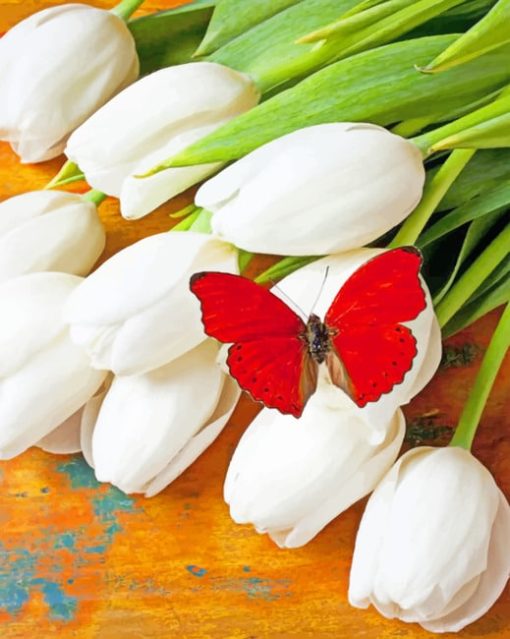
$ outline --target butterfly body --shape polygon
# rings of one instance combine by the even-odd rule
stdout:
[[[316,314],[311,314],[307,322],[305,331],[302,335],[302,339],[306,342],[308,352],[315,362],[319,364],[324,362],[328,353],[332,350],[331,338],[336,332],[328,328],[324,322]]]
[[[312,312],[306,322],[272,292],[241,276],[226,273],[200,272],[191,277],[190,288],[201,302],[202,320],[206,334],[224,343],[231,343],[226,361],[231,374],[254,399],[285,414],[300,416],[306,403],[317,387],[319,365],[326,363],[332,383],[344,391],[360,407],[376,400],[402,382],[417,353],[416,341],[410,329],[402,323],[415,319],[426,306],[425,294],[418,279],[422,255],[411,246],[381,253],[364,264],[348,278],[338,292],[322,320]]]

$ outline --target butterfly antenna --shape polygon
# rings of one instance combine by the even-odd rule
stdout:
[[[319,300],[322,294],[324,287],[329,271],[329,266],[327,266],[325,270],[322,282],[317,296],[312,306],[310,311],[310,315],[312,315]]]
[[[272,287],[278,291],[282,298],[287,302],[289,306],[293,307],[296,312],[301,315],[302,319],[306,322],[308,320],[308,316],[303,309],[282,290],[278,285],[271,281]]]

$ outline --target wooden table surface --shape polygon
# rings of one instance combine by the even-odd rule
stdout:
[[[365,503],[356,504],[303,549],[282,551],[250,528],[233,524],[221,496],[226,467],[240,436],[259,408],[244,397],[224,431],[203,456],[162,494],[149,500],[125,495],[113,487],[99,484],[80,455],[56,457],[33,449],[14,460],[0,463],[0,636],[4,639],[44,639],[57,631],[62,638],[97,639],[207,638],[284,639],[293,637],[388,639],[394,637],[420,639],[432,636],[418,626],[383,619],[374,612],[349,608],[346,596],[349,569],[355,533]],[[497,311],[447,342],[447,361],[426,390],[405,409],[411,442],[445,443],[456,421],[498,316]],[[508,357],[485,412],[474,451],[493,473],[502,489],[510,496],[510,361]],[[169,228],[168,213],[188,203],[189,195],[164,206],[144,220],[128,223],[121,218],[115,201],[107,200],[100,209],[108,234],[105,258],[140,238]],[[21,166],[7,145],[0,143],[0,200],[45,185],[61,165],[62,159],[35,166]],[[499,601],[485,617],[459,634],[472,639],[510,637],[510,591],[508,587]],[[26,15],[59,1],[1,0],[0,5],[0,32],[4,31]],[[172,6],[170,2],[147,0],[141,13]]]

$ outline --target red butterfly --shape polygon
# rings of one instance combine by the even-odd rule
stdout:
[[[233,343],[229,350],[227,361],[231,374],[250,395],[268,407],[300,417],[307,401],[316,390],[319,364],[326,361],[332,382],[347,393],[359,407],[375,401],[401,382],[410,369],[417,352],[415,339],[410,329],[400,324],[414,319],[426,306],[425,295],[418,276],[423,257],[411,246],[385,252],[368,261],[355,271],[339,290],[323,321],[312,313],[306,323],[277,296],[249,279],[237,275],[213,272],[203,272],[192,275],[189,287],[201,302],[203,324],[206,334],[224,343]]]

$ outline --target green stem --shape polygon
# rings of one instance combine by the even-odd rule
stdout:
[[[171,232],[179,231],[178,232],[184,231],[188,231],[198,218],[202,211],[201,207],[197,209],[185,217],[178,223],[170,229],[170,233]]]
[[[482,363],[475,380],[473,388],[465,405],[450,445],[457,446],[470,450],[485,406],[500,367],[510,346],[510,304],[507,304],[498,324],[483,358]]]
[[[510,111],[510,97],[506,88],[495,101],[476,110],[445,125],[414,138],[412,140],[422,151],[425,157],[427,157],[436,151],[448,148],[451,148],[450,141],[455,141],[457,136],[481,124],[486,123],[505,115]]]
[[[86,193],[82,197],[82,199],[94,203],[96,207],[100,205],[108,196],[104,193],[95,189],[92,189]]]
[[[211,234],[212,231],[211,226],[212,213],[204,209],[200,209],[199,214],[189,228],[190,231],[207,234]]]
[[[111,10],[111,12],[127,22],[133,13],[142,5],[145,0],[123,0]]]
[[[282,278],[307,265],[319,259],[319,256],[306,256],[302,257],[285,257],[256,277],[254,281],[260,284],[273,282]]]
[[[478,257],[464,273],[437,306],[436,313],[440,326],[443,327],[465,303],[483,282],[510,252],[510,223],[505,228]]]
[[[238,259],[239,273],[243,273],[254,257],[254,254],[250,252],[242,250],[243,249],[238,249]]]
[[[460,149],[453,151],[433,178],[426,184],[421,202],[404,223],[389,246],[396,247],[414,244],[427,223],[446,193],[476,151],[472,149]]]
[[[416,118],[403,121],[393,127],[391,132],[402,137],[408,138],[415,135],[432,123],[434,119],[428,116]]]

